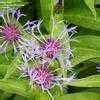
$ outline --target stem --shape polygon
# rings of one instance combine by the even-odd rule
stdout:
[[[58,4],[62,5],[63,1],[64,0],[59,0],[58,3]]]

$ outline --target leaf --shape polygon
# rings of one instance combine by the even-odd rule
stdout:
[[[24,0],[1,0],[0,3],[0,8],[9,7],[19,7],[23,6],[29,2],[25,2]]]
[[[44,99],[43,100],[45,99],[48,100],[48,95],[45,94],[47,93],[40,92],[42,91],[36,88],[37,87],[31,88],[31,86],[30,86],[28,81],[24,79],[20,79],[12,78],[14,79],[0,80],[0,90],[2,90],[6,92],[16,94],[24,97],[28,99],[29,97],[29,100],[33,99],[31,100],[35,99],[33,100],[37,99],[35,100],[40,100],[40,97]]]
[[[16,95],[14,99],[15,100],[25,100],[27,99],[21,96],[17,95]]]
[[[72,86],[83,87],[100,87],[100,75],[94,75],[84,78],[76,80],[72,81],[74,82],[72,82],[68,84]]]
[[[6,65],[0,64],[0,76],[1,78],[3,75],[3,78],[6,73],[6,71],[9,65]]]
[[[72,23],[86,28],[90,28],[91,29],[100,31],[100,10],[96,10],[97,14],[96,20],[95,21],[94,17],[91,16],[93,16],[89,9],[87,9],[87,7],[83,1],[84,0],[77,0],[77,2],[74,0],[70,0],[70,2],[67,1],[69,0],[65,0],[65,1],[64,5],[65,3],[64,10],[64,19],[68,21],[70,23]]]
[[[0,100],[7,100],[7,98],[9,98],[13,95],[10,93],[2,91],[0,96]]]
[[[9,53],[7,50],[6,54],[7,56],[6,58],[5,53],[1,54],[0,55],[0,64],[2,64],[9,65],[13,59],[12,55],[12,51],[10,49]],[[8,59],[7,60],[7,58],[8,58]]]
[[[53,7],[54,3],[53,5],[53,0],[40,0],[41,10],[43,20],[44,18],[44,23],[43,21],[45,28],[46,26],[47,31],[51,32],[50,31],[50,27],[49,25],[50,23],[50,19],[53,13]]]
[[[21,64],[21,59],[20,52],[8,67],[7,70],[7,71],[4,77],[4,79],[6,79],[10,78],[10,75],[11,77],[14,73],[15,71],[16,73],[17,67],[18,69],[20,62]]]
[[[100,0],[95,0],[95,4],[100,4]]]
[[[99,33],[100,32],[95,31],[87,30],[84,29],[82,30],[79,30],[79,33],[77,33],[81,35],[75,36],[77,37],[73,38],[79,42],[73,42],[71,43],[71,47],[73,51],[73,56],[74,54],[73,60],[72,58],[73,65],[76,65],[84,61],[88,60],[92,58],[95,58],[100,57],[100,44],[99,46],[100,40],[100,36],[95,35]],[[84,31],[83,30],[84,30],[86,30]]]
[[[91,62],[93,61],[88,60],[88,61],[83,62],[80,64],[78,64],[80,65],[75,67],[77,70],[78,68],[78,73],[77,78],[80,78],[78,79],[83,78],[93,75],[98,74],[98,73],[96,69],[97,63]]]
[[[93,14],[96,20],[96,11],[94,6],[95,2],[95,0],[84,0],[84,1],[89,8]]]
[[[81,97],[81,100],[99,100],[100,98],[100,97],[99,93],[85,92],[82,92],[78,93],[68,94],[61,97],[57,97],[56,100],[80,100]]]
[[[12,52],[11,49],[8,53],[8,50],[5,57],[5,53],[4,54],[0,54],[0,78],[3,78],[5,75],[9,66],[14,59],[14,57],[12,57]],[[7,59],[6,57],[7,56]]]
[[[57,26],[56,23],[63,20],[62,12],[61,11],[58,15],[55,11],[54,13],[55,7],[57,5],[57,1],[51,0],[40,0],[41,10],[43,21],[44,25],[49,33],[50,34],[52,34],[53,31],[55,35],[56,33],[59,34],[62,30],[63,26],[64,28],[64,23],[63,22],[58,24]]]
[[[28,88],[28,83],[24,81],[20,80],[10,79],[8,80],[0,80],[0,89],[7,92],[11,93],[15,93],[21,95],[25,97],[31,97],[31,94],[29,89]]]

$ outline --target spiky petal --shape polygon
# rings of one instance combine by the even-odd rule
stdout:
[[[29,76],[31,81],[34,83],[35,83],[39,86],[44,90],[46,90],[50,89],[53,85],[54,76],[50,70],[50,69],[45,66],[41,65],[39,67],[31,69],[29,72]]]
[[[23,61],[26,62],[27,62],[32,59],[35,60],[40,58],[41,56],[41,52],[40,52],[38,44],[37,44],[32,40],[24,40],[26,41],[22,42],[20,46],[19,45],[19,49],[22,51]]]
[[[60,51],[62,47],[61,44],[59,40],[51,39],[46,39],[46,41],[44,41],[44,42],[39,45],[41,45],[40,49],[48,56],[46,57],[53,58],[60,52]]]
[[[6,24],[2,30],[3,35],[6,41],[13,42],[18,41],[16,40],[20,39],[20,35],[21,35],[20,31],[20,27],[19,29],[15,24],[8,24],[7,26]]]
[[[0,25],[0,30],[1,36],[0,34],[0,39],[2,39],[2,42],[1,47],[4,48],[5,54],[6,52],[6,50],[8,45],[12,45],[13,48],[12,49],[14,50],[14,54],[18,51],[16,49],[19,44],[23,41],[24,41],[25,37],[24,39],[23,33],[26,33],[27,34],[26,30],[25,32],[25,28],[26,28],[28,27],[23,27],[26,25],[21,26],[20,24],[19,26],[19,21],[18,21],[20,17],[25,16],[25,15],[21,13],[20,9],[14,10],[10,8],[6,8],[8,9],[4,9],[1,13],[0,11],[0,17],[2,17],[4,21],[4,23],[1,27]]]

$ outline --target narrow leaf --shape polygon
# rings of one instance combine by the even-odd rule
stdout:
[[[83,1],[84,0],[77,0],[77,3],[75,0],[71,0],[69,3],[68,0],[65,0],[65,1],[64,5],[65,3],[64,10],[64,18],[70,23],[72,23],[86,28],[90,28],[91,29],[100,31],[100,10],[96,10],[97,14],[97,16],[95,20],[93,16],[92,18],[93,15],[89,9],[87,7]]]
[[[89,8],[93,14],[96,20],[96,11],[94,6],[95,2],[95,0],[84,0],[84,1]]]
[[[82,92],[78,93],[68,94],[61,97],[57,97],[57,99],[55,100],[80,100],[81,97],[81,100],[99,100],[100,98],[100,97],[99,93],[95,93],[85,92]]]
[[[71,47],[73,51],[73,56],[74,54],[73,60],[72,58],[73,65],[76,65],[84,61],[88,60],[92,58],[95,58],[100,57],[100,44],[99,46],[100,40],[100,36],[95,35],[99,33],[100,32],[88,30],[84,31],[83,30],[79,30],[79,33],[77,34],[82,34],[75,37],[74,39],[78,41],[78,42],[73,41],[71,44]],[[92,35],[89,35],[90,34]]]
[[[84,78],[76,80],[70,83],[69,85],[73,86],[82,87],[100,87],[100,75],[94,75]]]

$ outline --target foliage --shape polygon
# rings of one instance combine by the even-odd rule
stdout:
[[[58,1],[60,0],[32,0],[34,1],[28,0],[5,0],[1,0],[0,3],[0,12],[5,7],[9,6],[17,8],[18,7],[26,14],[30,21],[31,20],[43,19],[43,24],[41,28],[44,34],[45,36],[45,34],[49,36],[52,32],[53,25],[52,18],[54,18],[55,22],[59,21],[64,20],[63,23],[59,24],[56,27],[53,31],[55,36],[58,36],[60,32],[61,32],[66,21],[73,26],[74,25],[78,26],[77,27],[77,32],[73,37],[74,40],[77,40],[75,41],[70,41],[72,42],[67,45],[72,49],[73,56],[71,59],[72,64],[72,68],[77,74],[76,79],[71,82],[68,83],[63,93],[56,87],[52,90],[51,91],[51,92],[54,96],[55,100],[63,100],[68,99],[66,100],[71,100],[75,99],[76,100],[80,100],[80,98],[83,100],[99,100],[100,98],[99,92],[98,92],[100,88],[100,74],[96,69],[96,65],[97,67],[100,59],[100,8],[97,6],[100,5],[100,4],[99,0],[64,0],[64,4],[59,4]],[[6,59],[4,54],[0,54],[0,100],[49,100],[49,95],[45,92],[42,91],[36,87],[30,87],[29,82],[26,78],[22,78],[18,79],[19,75],[20,77],[20,73],[17,68],[18,66],[21,62],[20,57],[20,53],[18,54],[14,57],[12,55],[12,50],[8,50],[7,53],[8,59]],[[21,24],[23,24],[26,19],[24,18],[20,20]],[[55,62],[54,66],[59,66],[59,64]],[[69,91],[72,89],[75,93]],[[80,90],[81,87],[86,89]],[[1,24],[2,24],[2,20],[0,19]],[[74,89],[73,87],[77,88],[78,89]],[[67,74],[69,77],[69,72]],[[81,91],[79,92],[77,94],[77,91]],[[95,92],[94,88],[96,88]],[[87,90],[90,89],[90,91]],[[29,9],[28,11],[26,10]]]

